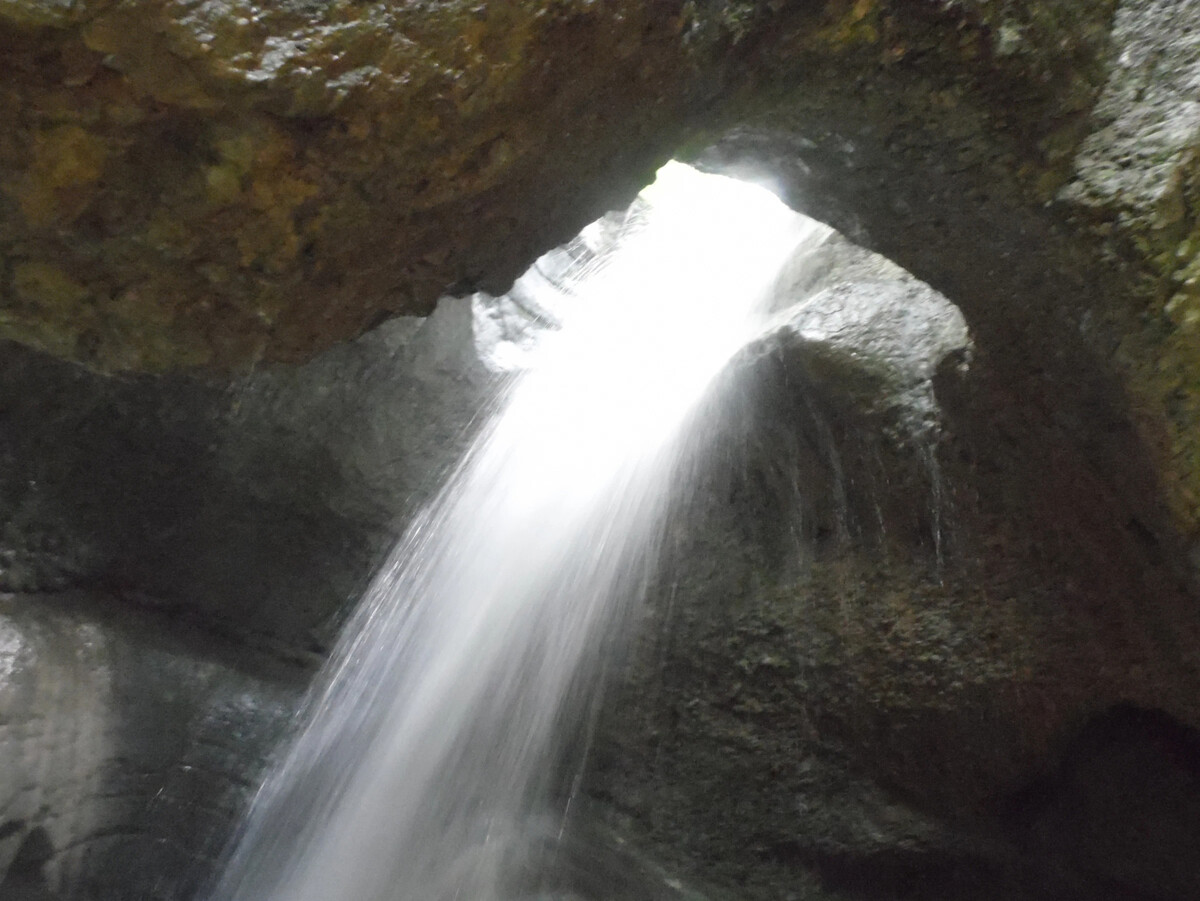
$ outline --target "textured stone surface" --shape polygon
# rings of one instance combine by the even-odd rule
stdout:
[[[6,2],[0,9],[0,115],[8,125],[0,142],[0,239],[3,334],[103,369],[155,369],[184,365],[244,368],[259,360],[298,360],[363,331],[389,312],[426,313],[450,285],[505,284],[537,255],[600,213],[608,199],[637,189],[676,139],[683,108],[708,82],[692,78],[691,26],[689,4],[560,2],[284,3],[91,0],[85,3]]]
[[[1128,299],[1135,315],[1123,321],[1118,354],[1151,447],[1156,446],[1173,513],[1193,544],[1200,533],[1200,401],[1196,389],[1200,368],[1196,327],[1200,326],[1200,231],[1197,157],[1200,150],[1200,11],[1193,3],[1165,2],[1123,2],[1114,19],[1109,67],[1104,90],[1089,119],[1089,132],[1075,156],[1073,177],[1058,194],[1080,223],[1091,228],[1108,254],[1126,260],[1134,272]]]
[[[425,310],[447,284],[502,284],[533,255],[627,194],[669,150],[773,179],[792,203],[901,263],[960,307],[975,348],[914,369],[906,395],[892,366],[869,367],[833,343],[776,338],[725,458],[744,461],[738,473],[709,472],[695,530],[675,536],[683,575],[654,598],[626,692],[603,727],[593,787],[658,848],[768,897],[846,891],[896,897],[1170,899],[1195,895],[1196,820],[1198,439],[1195,291],[1197,15],[1186,0],[831,3],[487,4],[371,4],[355,7],[10,2],[0,8],[5,130],[0,136],[0,277],[6,334],[100,368],[225,367],[309,356],[392,312]],[[243,380],[103,379],[14,350],[5,352],[1,488],[6,586],[42,589],[103,581],[129,600],[169,604],[307,649],[325,647],[339,607],[390,533],[390,517],[426,492],[438,445],[452,445],[460,416],[428,413],[474,397],[475,364],[400,321],[298,368],[262,366]],[[17,870],[41,879],[45,836],[28,834]],[[919,302],[850,320],[907,327]],[[391,366],[424,361],[426,376],[395,383]],[[871,289],[882,300],[913,299],[911,282]],[[427,334],[462,323],[449,306]]]
[[[825,219],[927,280],[961,306],[983,352],[1009,369],[1010,389],[1050,412],[1048,427],[1097,461],[1101,479],[1122,493],[1160,543],[1194,545],[1200,531],[1194,350],[1188,301],[1194,258],[1195,73],[1200,62],[1200,10],[1188,2],[960,3],[918,5],[856,4],[848,18],[858,24],[835,33],[800,25],[757,47],[758,82],[742,104],[730,107],[719,165],[749,168],[778,182],[796,207]]]
[[[104,369],[156,369],[178,365],[245,366],[261,359],[300,359],[360,332],[389,312],[425,312],[450,285],[504,285],[537,254],[628,196],[734,86],[801,77],[820,88],[830,74],[820,61],[849,62],[850,78],[888,78],[887,66],[934,63],[955,77],[995,81],[1005,103],[1010,81],[1023,102],[1016,127],[1079,113],[1091,97],[1108,4],[970,2],[932,5],[840,0],[829,3],[561,2],[324,4],[91,0],[72,4],[8,0],[0,10],[1,111],[11,126],[0,143],[3,334]]]
[[[261,653],[234,649],[207,633],[175,624],[159,616],[139,614],[105,596],[75,592],[48,596],[0,595],[0,817],[0,896],[16,899],[178,899],[189,897],[210,874],[237,812],[247,802],[274,742],[285,732],[306,676],[305,670],[280,663]]]
[[[244,634],[248,630],[306,650],[327,647],[343,606],[356,597],[402,522],[435,488],[441,472],[453,463],[490,377],[476,356],[470,299],[448,300],[427,320],[397,320],[300,368],[263,366],[255,373],[227,385],[184,376],[111,378],[11,345],[0,368],[0,456],[5,465],[0,477],[0,585],[11,591],[51,591],[74,585],[103,586],[137,603],[180,608]]]
[[[1200,841],[1194,725],[1198,720],[1200,616],[1147,536],[1125,522],[1122,497],[1101,490],[1090,458],[1068,444],[1050,445],[1025,402],[1006,396],[1007,373],[950,339],[932,293],[923,320],[905,296],[920,285],[894,276],[818,289],[796,323],[842,322],[859,301],[885,323],[891,308],[908,314],[907,333],[892,326],[893,350],[872,331],[847,328],[820,337],[802,327],[785,328],[763,353],[747,353],[725,438],[673,533],[667,562],[602,725],[589,785],[665,855],[682,855],[710,877],[745,887],[748,897],[777,897],[819,872],[826,886],[876,897],[1004,898],[1180,898],[1193,889],[1194,865],[1164,866],[1162,850]],[[1160,799],[1173,792],[1176,800],[1155,816],[1157,801],[1129,803],[1134,795]],[[898,348],[910,351],[911,365],[887,366]]]
[[[1072,811],[1129,809],[1097,785],[1145,785],[1149,796],[1189,792],[1187,770],[1172,769],[1197,714],[1196,616],[1168,551],[1138,519],[1156,500],[1111,485],[1103,454],[1073,441],[1105,423],[1071,391],[1051,402],[1028,385],[1091,386],[1084,341],[1024,382],[1014,375],[1056,332],[1007,323],[978,300],[963,312],[893,264],[834,237],[784,281],[793,300],[807,300],[777,331],[745,352],[728,379],[736,413],[695,489],[690,518],[673,530],[664,582],[655,593],[613,712],[601,721],[588,791],[604,800],[620,835],[635,837],[678,872],[771,898],[789,890],[815,898],[921,891],[966,899],[1084,897],[1111,878],[1136,893],[1149,885],[1188,890],[1190,869],[1163,870],[1153,848],[1191,841],[1189,815],[1134,820],[1154,839],[1116,854]],[[68,585],[103,585],[128,603],[155,604],[301,656],[327,646],[340,609],[405,516],[429,493],[493,376],[477,343],[520,345],[534,298],[518,296],[477,317],[469,300],[446,300],[428,320],[396,320],[301,367],[265,366],[229,385],[185,376],[109,378],[17,348],[4,359],[5,577],[10,586],[50,593]],[[953,284],[998,291],[1068,257],[1020,220],[993,235],[1015,262],[1006,272],[915,254]],[[1094,743],[1086,726],[1122,703],[1174,722],[1185,737],[1165,744],[1153,732]],[[13,876],[40,886],[47,835],[25,831]],[[197,828],[190,813],[172,810],[161,830]],[[78,874],[102,880],[106,859],[93,858]],[[1134,440],[1127,426],[1113,431],[1114,447]],[[1080,276],[1054,268],[1050,287]],[[146,715],[174,737],[182,726]]]
[[[1000,328],[1041,328],[1051,347],[1085,336],[1085,366],[1114,376],[1109,405],[1132,401],[1132,422],[1164,488],[1172,520],[1162,531],[1200,536],[1200,474],[1193,382],[1195,80],[1200,52],[1195,5],[1179,0],[904,3],[846,0],[825,3],[447,3],[335,5],[91,1],[68,5],[23,0],[0,8],[0,56],[5,74],[0,110],[12,125],[0,141],[0,286],[4,334],[104,369],[150,369],[201,364],[223,368],[306,358],[396,312],[425,312],[450,285],[501,287],[537,253],[627,197],[671,151],[687,154],[732,128],[768,136],[772,168],[800,207],[828,215]],[[1010,241],[992,245],[997,220],[1021,221],[1019,230],[1047,232],[1084,278],[1060,285],[1061,258],[1023,268],[1052,272],[1048,284],[972,283],[925,258],[946,221],[963,222],[956,253],[984,270],[1009,265]],[[1047,357],[1050,347],[1022,347],[972,321],[995,354]]]

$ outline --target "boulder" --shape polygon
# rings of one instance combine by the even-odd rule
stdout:
[[[686,859],[711,881],[744,886],[746,897],[778,897],[818,873],[825,887],[873,897],[1032,898],[1181,898],[1193,890],[1194,866],[1174,863],[1172,851],[1200,840],[1200,783],[1196,780],[1199,671],[1190,650],[1200,639],[1200,619],[1183,582],[1148,534],[1125,521],[1121,496],[1102,490],[1091,459],[1063,441],[1052,446],[1024,403],[1006,394],[1006,374],[973,348],[960,313],[941,296],[896,267],[835,241],[819,253],[843,262],[793,286],[799,304],[772,334],[747,350],[711,404],[723,433],[672,530],[661,571],[601,719],[588,789],[616,809],[615,819],[663,856]]]

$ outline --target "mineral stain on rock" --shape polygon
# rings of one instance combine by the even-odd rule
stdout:
[[[599,213],[590,179],[635,189],[677,136],[681,110],[691,93],[689,52],[681,37],[690,13],[681,3],[599,5],[583,2],[398,4],[92,3],[63,6],[25,3],[0,7],[0,112],[9,126],[0,142],[4,187],[0,208],[0,250],[6,259],[52,267],[89,290],[72,301],[77,318],[20,307],[22,293],[6,285],[4,334],[102,369],[156,369],[195,365],[242,369],[258,360],[299,360],[362,331],[386,312],[427,312],[448,286],[511,279],[535,253]]]

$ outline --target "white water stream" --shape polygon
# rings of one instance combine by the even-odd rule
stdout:
[[[447,485],[401,541],[370,588],[309,700],[304,727],[259,791],[213,899],[224,901],[489,901],[502,893],[505,838],[535,809],[573,688],[585,681],[603,632],[638,595],[654,556],[679,471],[704,440],[704,424],[688,417],[716,374],[745,342],[760,332],[775,276],[799,242],[821,228],[792,212],[765,190],[671,163],[644,195],[649,208],[602,265],[580,274],[561,309],[562,327],[544,338]]]

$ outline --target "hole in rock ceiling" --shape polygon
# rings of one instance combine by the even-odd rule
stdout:
[[[700,354],[705,341],[749,340],[730,336],[731,322],[721,317],[722,297],[738,293],[729,279],[745,278],[748,259],[763,252],[781,229],[792,229],[797,236],[790,257],[770,286],[766,315],[756,324],[761,342],[802,347],[811,369],[822,378],[843,378],[841,387],[867,408],[902,407],[906,428],[926,434],[939,418],[931,380],[944,360],[968,361],[972,345],[965,321],[955,304],[888,259],[853,243],[833,229],[785,206],[765,172],[731,164],[736,177],[707,173],[672,160],[626,210],[613,212],[585,227],[575,239],[542,255],[504,296],[476,294],[471,299],[475,351],[487,369],[504,372],[537,365],[534,349],[569,316],[586,315],[589,304],[622,303],[625,316],[596,318],[589,340],[598,364],[620,373],[628,350],[640,341],[655,340],[651,321],[688,323]],[[597,280],[622,247],[639,242],[615,277]],[[702,284],[688,284],[689,273],[705,272]],[[713,275],[713,257],[729,262]],[[679,366],[678,359],[664,360],[664,366]]]

